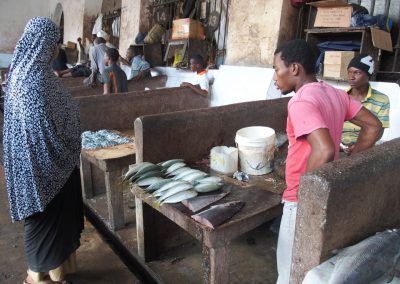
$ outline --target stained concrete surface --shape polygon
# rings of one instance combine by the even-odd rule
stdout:
[[[81,247],[77,250],[78,272],[70,278],[71,282],[75,284],[126,284],[139,283],[138,279],[126,266],[110,247],[108,243],[103,239],[96,230],[89,222],[85,220],[85,227],[81,239]],[[26,266],[23,242],[23,222],[12,223],[10,219],[8,201],[5,186],[5,182],[2,157],[3,153],[3,148],[0,142],[0,251],[1,255],[0,260],[0,284],[9,284],[22,283],[26,275]],[[2,134],[2,118],[0,114],[0,130]]]

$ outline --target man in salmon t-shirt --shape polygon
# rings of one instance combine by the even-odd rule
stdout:
[[[276,49],[274,54],[275,84],[284,95],[295,91],[294,95],[288,104],[287,133],[289,141],[289,146],[286,164],[286,181],[287,187],[283,194],[282,202],[284,206],[278,241],[277,251],[278,283],[289,283],[291,267],[292,249],[294,237],[297,207],[297,196],[300,178],[303,174],[314,170],[339,157],[339,148],[344,121],[349,121],[361,127],[360,135],[354,147],[352,154],[359,152],[373,146],[381,131],[382,127],[379,120],[358,102],[350,99],[346,92],[336,89],[324,82],[318,82],[315,76],[315,58],[310,47],[304,40],[293,40]]]

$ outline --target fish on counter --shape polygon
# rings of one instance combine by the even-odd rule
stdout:
[[[186,190],[177,193],[167,198],[161,202],[161,204],[168,203],[178,203],[188,199],[192,198],[198,195],[198,194],[196,191],[192,190]]]
[[[395,268],[400,266],[400,229],[395,229],[393,230],[388,230],[376,234],[354,245],[341,250],[338,254],[334,269],[330,278],[329,284],[343,284],[348,283],[354,284],[369,283],[389,273],[391,278],[387,283],[390,283],[394,276]]]
[[[194,213],[195,213],[216,202],[220,200],[226,196],[229,192],[222,192],[224,193],[216,194],[199,196],[192,198],[191,199],[182,201],[183,206],[184,205]]]
[[[127,181],[141,187],[146,193],[152,193],[153,197],[157,198],[158,202],[165,203],[177,203],[197,196],[199,192],[201,193],[215,191],[219,189],[223,186],[223,180],[219,177],[211,177],[206,173],[202,171],[188,167],[183,159],[172,159],[155,164],[146,162],[130,165],[128,170],[123,177],[123,181]]]
[[[195,215],[190,216],[198,222],[213,229],[214,229],[219,225],[225,222],[234,216],[238,212],[242,209],[246,202],[238,201],[233,201],[226,203],[222,204],[213,206],[211,208],[201,212]]]
[[[132,182],[143,176],[145,174],[149,172],[159,171],[159,166],[155,165],[152,163],[146,162],[142,162],[144,163],[139,163],[132,165],[130,165],[128,171],[124,174],[123,179],[123,181],[128,181]],[[147,177],[151,177],[149,174]]]

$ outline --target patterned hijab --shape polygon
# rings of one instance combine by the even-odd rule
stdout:
[[[80,129],[78,108],[57,77],[53,74],[50,63],[57,45],[60,35],[58,28],[50,19],[43,17],[36,17],[29,21],[15,49],[7,82],[4,108],[4,167],[12,221],[18,221],[36,213],[44,211],[49,202],[58,194],[79,162],[80,146]]]

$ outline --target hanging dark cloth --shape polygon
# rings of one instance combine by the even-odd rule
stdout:
[[[46,272],[56,268],[62,264],[80,245],[80,235],[83,229],[83,205],[81,192],[80,177],[78,169],[75,169],[64,186],[51,202],[47,206],[44,211],[33,215],[25,219],[24,230],[25,228],[25,251],[29,269],[36,272]]]
[[[192,11],[195,7],[197,1],[195,0],[186,0],[183,5],[183,18],[188,18],[190,15]]]

